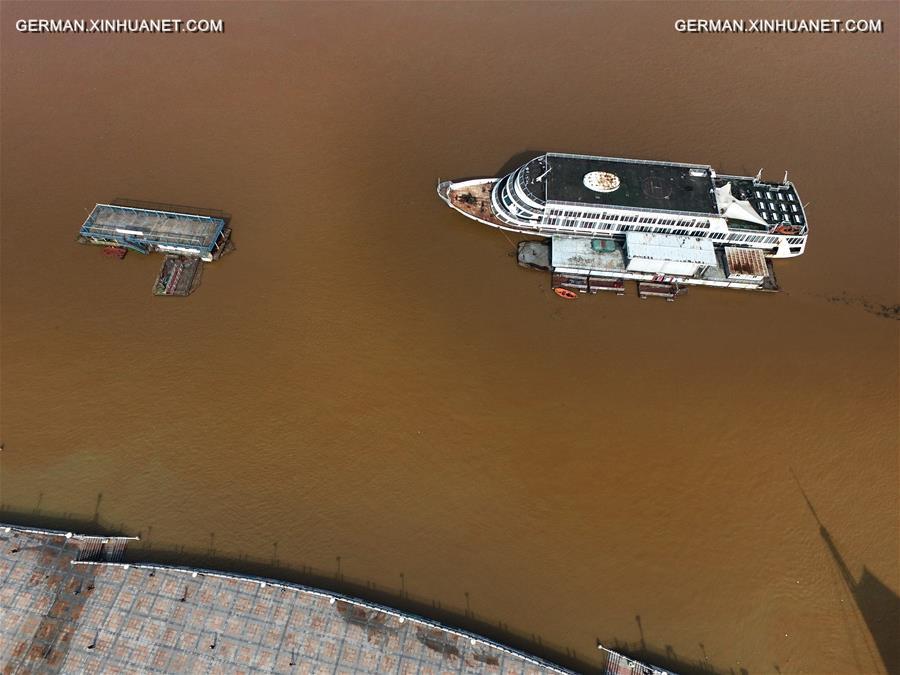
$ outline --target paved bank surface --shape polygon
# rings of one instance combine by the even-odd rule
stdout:
[[[386,608],[314,589],[207,571],[119,562],[127,540],[113,537],[102,538],[0,526],[0,661],[3,673],[61,672],[96,673],[122,672],[437,673],[565,673],[570,672],[474,636]]]

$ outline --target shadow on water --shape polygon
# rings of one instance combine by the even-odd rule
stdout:
[[[494,175],[498,177],[504,176],[516,169],[535,157],[545,154],[546,151],[530,150],[525,150],[511,157]]]
[[[398,573],[398,588],[378,585],[368,580],[348,577],[343,572],[341,556],[335,556],[335,569],[328,571],[305,566],[294,567],[283,564],[278,555],[278,542],[273,542],[267,550],[260,550],[253,554],[224,554],[216,549],[216,534],[212,531],[193,548],[156,543],[152,526],[139,533],[123,524],[116,525],[105,522],[99,512],[103,497],[100,492],[92,514],[53,513],[40,509],[40,499],[34,510],[14,509],[0,503],[0,521],[12,525],[74,532],[79,534],[109,536],[138,534],[142,540],[128,547],[125,557],[126,562],[192,567],[265,578],[318,588],[390,607],[473,633],[578,672],[601,673],[604,661],[600,651],[595,652],[592,645],[580,651],[570,647],[546,643],[541,635],[523,633],[510,628],[507,623],[480,616],[471,610],[472,599],[469,592],[463,593],[465,607],[450,608],[437,601],[413,596],[406,590],[409,580],[403,572]],[[638,644],[603,641],[603,645],[637,660],[661,666],[678,673],[704,675],[735,672],[712,667],[706,660],[691,660],[678,655],[669,644],[662,650],[646,643],[638,616],[641,640]]]
[[[481,171],[477,174],[465,176],[451,176],[449,179],[455,182],[461,182],[467,180],[481,179],[494,177],[499,178],[503,177],[535,157],[545,154],[545,151],[531,150],[527,150],[518,153],[513,156],[502,165],[495,173],[491,174],[486,171]],[[439,180],[448,180],[446,176]]]
[[[64,512],[50,512],[40,508],[40,497],[37,505],[32,511],[21,509],[11,509],[7,504],[0,504],[0,522],[25,528],[57,530],[79,534],[98,536],[116,536],[129,534],[123,524],[118,526],[100,521],[99,510],[88,516],[83,514]],[[102,499],[102,492],[97,495],[97,510]]]
[[[842,580],[854,601],[874,643],[884,667],[888,673],[900,673],[900,596],[888,587],[864,566],[859,579],[855,579],[828,530],[821,521],[816,511],[802,487],[796,474],[790,470],[807,505],[819,527],[819,533],[837,569]]]
[[[646,641],[641,615],[636,615],[635,620],[639,634],[639,640],[635,642],[621,641],[615,638],[608,642],[604,642],[598,639],[598,643],[614,651],[646,664],[650,664],[683,675],[722,675],[726,673],[730,675],[749,675],[749,671],[743,668],[736,671],[732,668],[724,669],[715,667],[708,657],[703,643],[698,643],[699,650],[702,657],[693,659],[679,654],[672,645],[666,644],[661,648]],[[633,670],[634,675],[641,675],[638,670]],[[780,672],[776,663],[774,669]]]

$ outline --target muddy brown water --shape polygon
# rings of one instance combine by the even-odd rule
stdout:
[[[2,4],[2,500],[9,514],[92,519],[145,536],[145,546],[276,558],[280,566],[335,571],[463,616],[467,611],[542,650],[571,651],[586,666],[598,663],[595,641],[629,643],[633,653],[667,654],[668,663],[760,672],[878,672],[890,661],[891,613],[898,589],[898,322],[877,313],[897,304],[898,11],[895,5],[513,4],[49,4]],[[516,267],[505,235],[452,213],[434,194],[436,179],[493,175],[514,157],[536,149],[714,164],[720,172],[789,171],[808,207],[812,235],[806,255],[775,267],[785,291],[777,296],[697,289],[675,303],[599,296],[566,303],[552,295],[545,275]],[[206,268],[201,288],[188,299],[151,295],[160,257],[111,259],[72,240],[94,202],[128,198],[220,209],[231,214],[237,252]],[[224,35],[29,35],[15,32],[16,18],[222,17]],[[672,27],[676,18],[798,18],[809,13],[828,18],[883,18],[882,35],[682,35]]]

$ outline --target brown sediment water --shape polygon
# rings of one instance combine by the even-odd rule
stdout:
[[[209,548],[224,556],[269,555],[284,567],[331,570],[486,620],[592,663],[596,641],[629,643],[635,651],[736,671],[877,672],[892,660],[890,612],[898,591],[898,323],[888,316],[897,304],[898,160],[897,6],[890,4],[483,4],[52,4],[4,2],[2,8],[2,501],[8,515],[92,519],[144,535],[144,545],[161,550]],[[521,152],[545,150],[706,163],[725,173],[790,175],[808,206],[810,242],[805,256],[775,265],[783,293],[773,295],[697,289],[673,304],[603,296],[566,303],[553,296],[546,275],[516,267],[509,239],[452,211],[434,194],[436,179],[493,175]],[[189,298],[157,298],[150,291],[161,259],[131,254],[121,263],[73,240],[93,204],[119,198],[199,206],[231,213],[236,252],[205,268],[202,287]],[[17,33],[16,18],[170,17],[224,18],[222,35],[38,35]],[[825,18],[882,18],[886,32],[875,35],[684,35],[673,29],[678,18],[805,18],[810,12]]]

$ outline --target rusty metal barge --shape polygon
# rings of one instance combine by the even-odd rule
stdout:
[[[799,256],[805,251],[808,229],[805,210],[793,184],[785,178],[780,182],[763,181],[761,171],[754,177],[717,174],[710,166],[556,153],[548,153],[534,158],[503,177],[438,183],[438,195],[455,210],[491,227],[545,238],[519,243],[518,260],[524,266],[550,271],[557,296],[569,298],[579,292],[624,291],[624,280],[637,281],[641,297],[658,296],[674,299],[691,285],[766,291],[778,291],[772,260]]]

